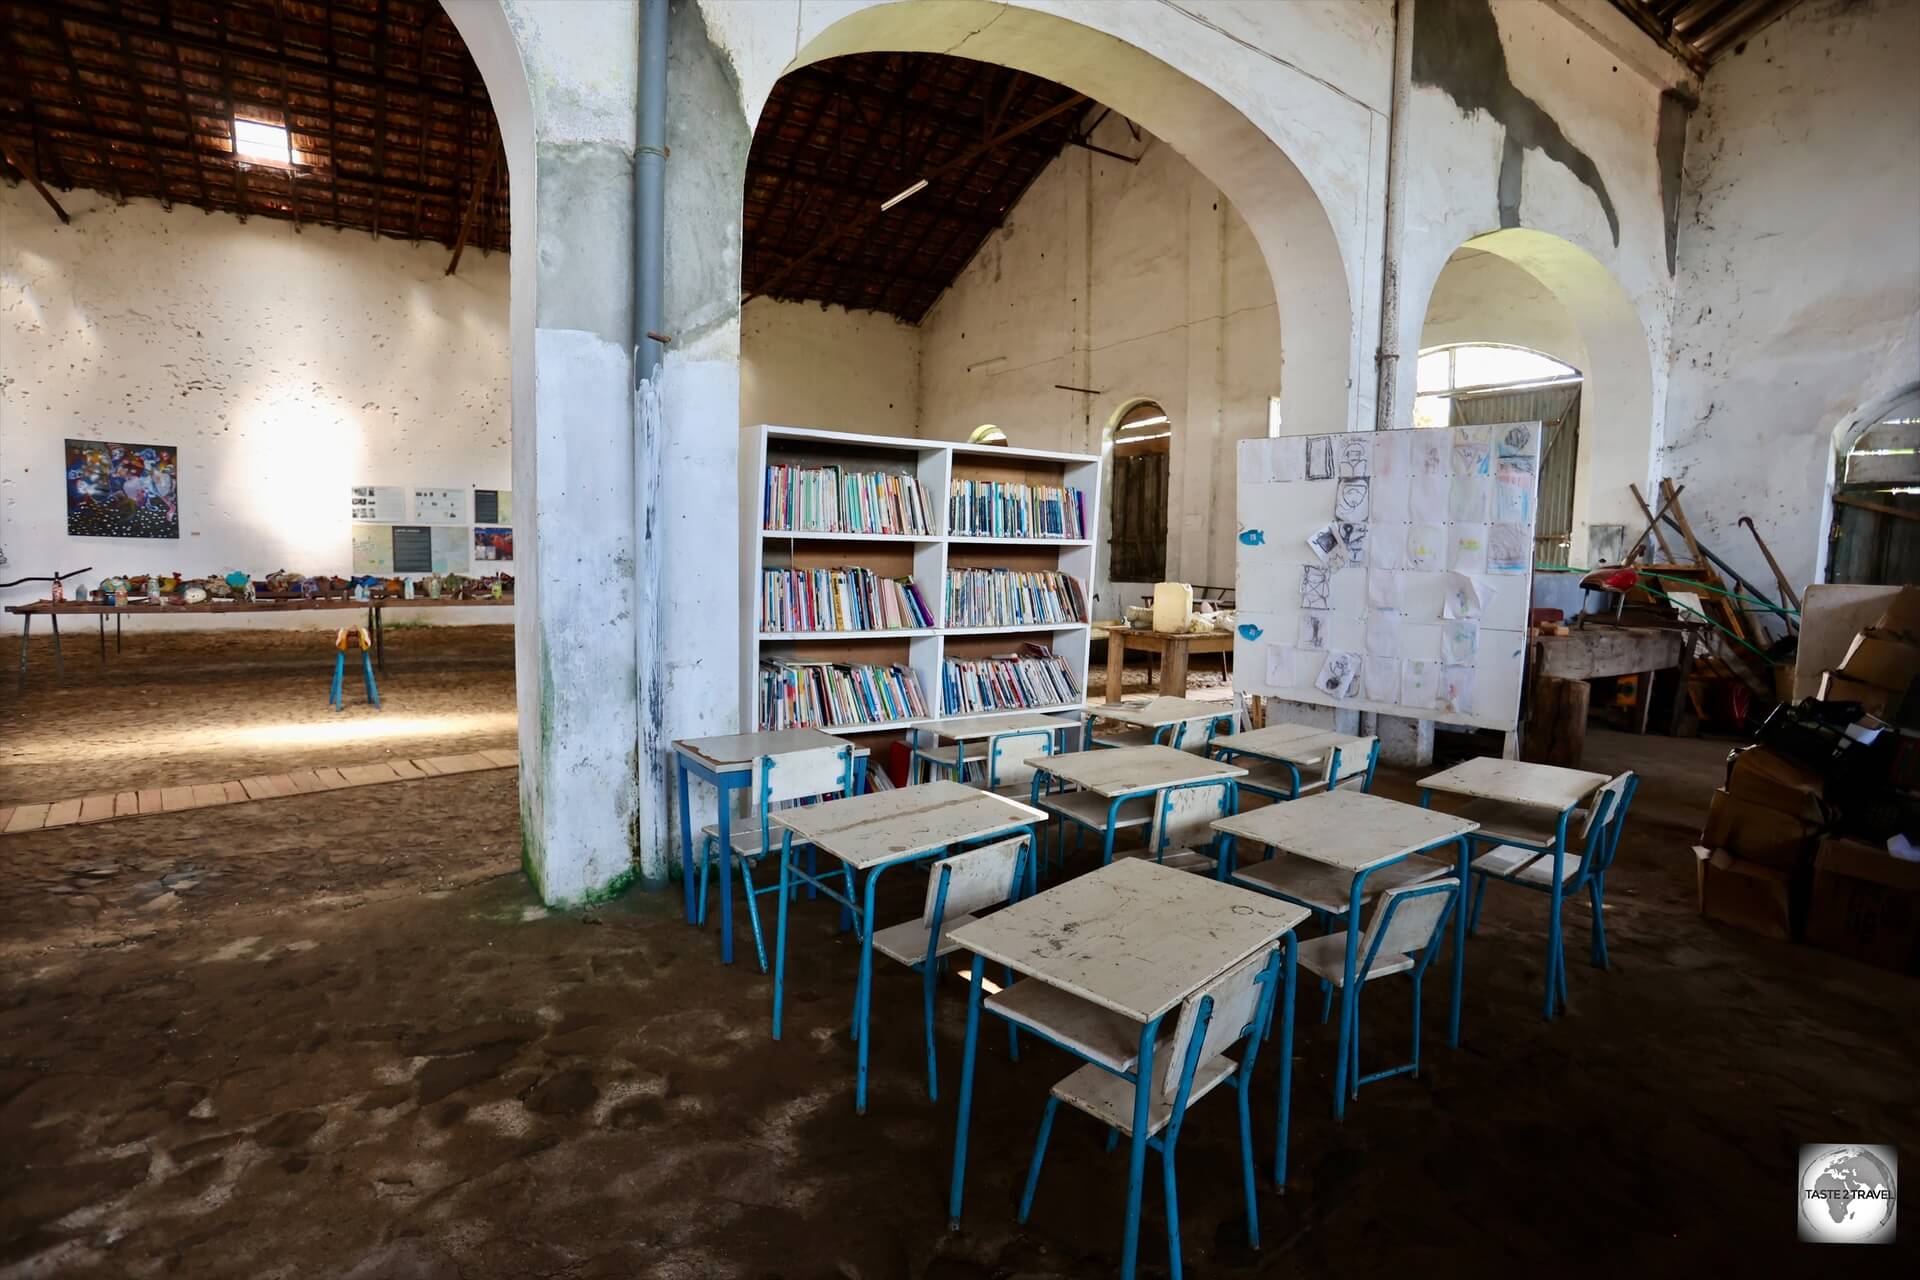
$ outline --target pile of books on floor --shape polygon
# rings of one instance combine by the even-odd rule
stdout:
[[[1027,645],[1017,654],[998,655],[980,659],[946,659],[943,665],[943,715],[958,715],[1005,709],[1033,709],[1080,703],[1081,695],[1065,659],[1040,646]]]
[[[924,535],[933,533],[930,503],[913,475],[844,471],[838,466],[804,467],[791,464],[771,464],[767,467],[763,497],[763,528],[769,531]]]
[[[1079,583],[1068,574],[1053,571],[1025,572],[1003,569],[950,569],[947,576],[947,625],[951,627],[982,627],[1085,622],[1086,609]]]
[[[937,624],[911,577],[888,578],[860,566],[836,568],[763,570],[762,631],[774,632],[847,631],[928,628]]]
[[[952,482],[949,534],[964,536],[1076,539],[1085,539],[1087,526],[1083,492],[1079,489],[956,479]]]
[[[762,731],[804,727],[841,728],[928,717],[926,704],[916,673],[907,667],[763,660],[759,672],[758,711]]]

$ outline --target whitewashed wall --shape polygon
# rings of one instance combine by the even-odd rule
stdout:
[[[1420,349],[1466,343],[1494,343],[1529,347],[1583,370],[1588,362],[1585,343],[1571,313],[1547,288],[1527,272],[1496,255],[1464,248],[1451,258],[1436,281],[1424,317]]]
[[[352,572],[347,490],[356,483],[511,488],[506,257],[469,253],[451,279],[441,247],[213,214],[77,191],[60,196],[74,221],[63,227],[30,186],[0,187],[0,545],[10,560],[0,579],[91,566],[90,582],[110,573]],[[67,437],[176,445],[180,456],[180,539],[71,538],[66,531],[63,442]],[[192,617],[143,621],[142,626],[315,625],[312,619]],[[502,622],[498,610],[434,610],[433,622]],[[41,584],[3,593],[7,602],[45,594]]]
[[[1680,247],[1681,265],[1667,417],[1666,472],[1687,485],[1684,503],[1699,536],[1771,596],[1774,578],[1738,517],[1753,516],[1797,590],[1823,573],[1833,436],[1858,410],[1920,381],[1920,61],[1920,17],[1910,0],[1807,0],[1713,67],[1690,133]]]
[[[869,434],[916,435],[920,393],[921,336],[918,328],[882,313],[759,297],[742,309],[740,384],[740,421],[743,428],[765,423]]]

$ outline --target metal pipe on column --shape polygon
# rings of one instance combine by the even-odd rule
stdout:
[[[1383,430],[1411,424],[1396,421],[1397,397],[1400,360],[1400,267],[1405,245],[1404,222],[1409,122],[1407,118],[1411,92],[1415,0],[1398,0],[1395,7],[1394,56],[1389,115],[1389,139],[1377,375],[1375,429]]]
[[[663,880],[671,863],[667,743],[664,723],[665,659],[662,637],[662,549],[659,544],[659,479],[662,429],[661,382],[664,361],[663,310],[668,17],[668,0],[640,0],[638,31],[638,79],[634,173],[633,314],[633,454],[635,503],[634,568],[637,785],[634,849],[644,880]]]

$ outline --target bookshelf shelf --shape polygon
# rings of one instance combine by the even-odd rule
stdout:
[[[1083,595],[1090,591],[1094,562],[1094,539],[949,533],[954,482],[991,485],[1080,491],[1074,518],[1090,531],[1099,509],[1100,470],[1097,456],[763,425],[751,431],[752,445],[742,448],[743,618],[747,632],[742,654],[742,731],[760,730],[760,671],[763,660],[906,668],[915,675],[928,716],[821,728],[844,735],[900,734],[932,721],[1002,714],[1014,709],[1066,714],[1084,708],[1090,623],[1070,622],[883,630],[761,631],[762,568],[866,568],[886,578],[911,578],[926,601],[942,617],[949,568],[1065,573],[1078,581]],[[764,529],[769,464],[806,468],[840,467],[843,473],[911,478],[925,496],[934,522],[928,533],[859,533]],[[943,714],[946,660],[974,663],[1018,652],[1024,644],[1041,644],[1061,660],[1081,700]],[[1048,508],[1042,494],[1013,498],[1015,510],[1035,513],[1014,523],[1042,528],[1061,524],[1059,502]]]

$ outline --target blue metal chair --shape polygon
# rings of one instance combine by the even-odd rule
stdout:
[[[959,948],[949,935],[955,929],[974,920],[978,911],[1018,900],[1033,848],[1033,837],[1024,835],[958,853],[934,864],[925,904],[920,917],[873,932],[873,949],[922,973],[929,1098],[937,1100],[937,1063],[935,1043],[935,999],[937,978],[944,968],[943,957]],[[1017,1058],[1017,1032],[1009,1025],[1010,1037]]]
[[[770,815],[776,805],[810,802],[852,794],[854,770],[852,745],[765,755],[755,761],[753,810],[731,825],[732,852],[740,871],[760,971],[767,972],[768,963],[757,898],[778,891],[778,885],[755,886],[751,871],[762,859],[779,856],[785,829],[773,827]],[[703,828],[700,855],[697,922],[702,924],[707,920],[709,869],[718,856],[719,825],[710,823]],[[846,875],[851,898],[851,872]]]
[[[1034,771],[1032,759],[1052,754],[1059,731],[1043,729],[1024,729],[995,734],[981,742],[977,754],[969,754],[969,744],[956,741],[951,750],[914,747],[910,757],[910,777],[913,782],[929,780],[938,773],[965,784],[970,766],[981,766],[977,786],[1007,795],[1025,797]],[[1062,722],[1062,729],[1073,728],[1068,722]]]
[[[1212,828],[1212,822],[1237,812],[1237,779],[1219,779],[1182,784],[1165,788],[1154,799],[1154,814],[1145,846],[1119,856],[1149,859],[1169,867],[1212,875],[1218,862],[1221,842],[1226,838]]]
[[[1191,718],[1154,729],[1132,726],[1094,730],[1099,718],[1092,710],[1088,712],[1086,739],[1090,749],[1096,747],[1108,748],[1147,745],[1164,745],[1203,754],[1217,735],[1222,724],[1231,729],[1238,719],[1238,710],[1230,708],[1219,714]]]
[[[1476,932],[1487,884],[1491,879],[1547,894],[1550,898],[1547,979],[1547,1018],[1567,1006],[1566,971],[1562,903],[1585,889],[1590,899],[1592,937],[1589,961],[1597,968],[1609,968],[1604,926],[1604,878],[1614,859],[1638,782],[1637,775],[1629,771],[1613,778],[1594,795],[1583,822],[1581,851],[1562,853],[1561,872],[1556,885],[1553,848],[1504,843],[1472,861],[1470,870],[1475,879],[1467,927]]]
[[[1322,1021],[1329,1015],[1334,987],[1343,985],[1350,951],[1354,953],[1355,988],[1344,1001],[1338,1058],[1347,1066],[1350,1095],[1356,1099],[1360,1085],[1405,1073],[1417,1075],[1419,1066],[1423,977],[1444,935],[1461,890],[1457,879],[1451,878],[1391,888],[1380,897],[1363,936],[1354,940],[1346,929],[1299,944],[1299,965],[1320,978],[1323,996]],[[1359,1069],[1359,1004],[1361,991],[1370,980],[1410,971],[1413,983],[1412,1014],[1413,1040],[1412,1059],[1408,1063],[1362,1076]]]
[[[1183,1276],[1176,1171],[1177,1144],[1189,1106],[1228,1081],[1237,1091],[1243,1186],[1250,1246],[1260,1247],[1249,1096],[1259,1045],[1272,1012],[1280,974],[1280,951],[1277,947],[1254,954],[1184,1002],[1172,1038],[1166,1042],[1165,1072],[1149,1105],[1148,1146],[1160,1155],[1166,1211],[1170,1274],[1176,1280]],[[1028,1222],[1056,1113],[1063,1101],[1107,1126],[1109,1150],[1121,1135],[1132,1137],[1136,1081],[1131,1062],[1120,1068],[1092,1060],[1051,1088],[1019,1207],[1018,1222]],[[1246,1046],[1239,1062],[1225,1056],[1226,1050],[1244,1041]]]
[[[1319,778],[1302,778],[1300,767],[1290,762],[1225,749],[1220,754],[1223,759],[1242,757],[1250,772],[1239,780],[1240,788],[1279,802],[1322,791],[1346,787],[1370,794],[1374,780],[1380,749],[1378,737],[1356,737],[1330,751],[1324,772]]]

